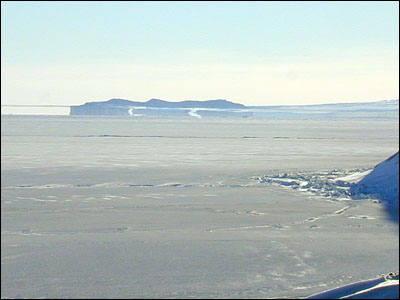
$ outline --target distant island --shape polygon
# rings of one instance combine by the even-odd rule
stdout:
[[[141,102],[122,99],[111,99],[107,101],[97,102],[88,102],[79,106],[71,106],[70,115],[93,115],[116,116],[141,116],[145,115],[162,116],[187,116],[200,117],[205,115],[210,116],[229,116],[234,114],[238,116],[251,116],[251,113],[242,112],[247,106],[221,99],[201,101],[188,100],[177,102],[173,102],[157,99],[151,99],[145,102]],[[201,111],[201,115],[197,112]]]
[[[88,102],[82,105],[70,106],[70,116],[131,116],[135,117],[150,116],[184,116],[201,118],[204,117],[261,117],[284,118],[382,118],[399,119],[399,100],[387,100],[372,102],[321,104],[317,105],[275,106],[247,106],[222,99],[201,101],[189,100],[174,102],[158,99],[151,99],[145,102],[134,101],[123,99],[111,99],[106,101]]]

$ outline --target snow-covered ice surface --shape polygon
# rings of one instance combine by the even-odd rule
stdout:
[[[302,120],[165,118],[160,119],[2,116],[1,201],[1,296],[5,298],[301,298],[349,284],[367,280],[399,269],[398,224],[379,199],[371,195],[352,198],[350,188],[342,178],[365,172],[398,151],[398,120]]]

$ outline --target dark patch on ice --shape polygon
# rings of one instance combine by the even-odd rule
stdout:
[[[120,226],[122,227],[99,228],[83,230],[82,229],[78,230],[56,231],[58,230],[50,231],[34,231],[30,229],[25,229],[14,231],[3,231],[2,234],[9,235],[60,235],[83,234],[97,234],[102,233],[100,234],[109,233],[122,233],[130,229],[131,228],[124,226]]]
[[[223,137],[219,136],[180,136],[158,135],[118,135],[105,134],[101,135],[78,135],[73,137],[92,138],[161,138],[182,139],[236,139],[243,138],[241,137],[235,137],[231,136],[231,137],[227,136]],[[244,138],[256,138],[258,137],[242,137]]]
[[[67,184],[55,184],[33,185],[22,185],[5,187],[2,189],[17,189],[21,188],[42,189],[54,189],[77,188],[102,188],[106,187],[110,188],[127,187],[150,187],[173,188],[184,188],[198,186],[196,187],[210,188],[214,187],[235,188],[246,188],[253,187],[256,185],[254,182],[241,184],[225,184],[220,182],[216,183],[187,183],[171,182],[154,184],[152,183],[138,183],[116,182],[105,182],[103,183],[89,183]]]
[[[399,205],[398,203],[394,204],[389,202],[383,202],[385,206],[385,211],[387,214],[387,215],[392,222],[399,223]]]
[[[305,140],[338,140],[339,138],[330,138],[318,137],[296,137],[296,139]],[[341,139],[341,140],[344,138],[340,138]]]
[[[76,187],[88,187],[92,186],[92,184],[77,184]]]
[[[317,220],[317,218],[311,217],[305,220],[307,222],[313,222]]]
[[[119,135],[96,135],[98,136],[94,135],[90,135],[86,137],[129,137],[131,136]]]
[[[165,184],[160,184],[156,186],[163,187],[181,187],[186,186],[180,183],[163,183]]]

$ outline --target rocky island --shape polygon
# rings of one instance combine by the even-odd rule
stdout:
[[[195,117],[208,116],[228,116],[232,115],[241,116],[250,116],[251,112],[244,112],[243,109],[246,109],[246,106],[236,103],[221,99],[201,101],[188,100],[177,102],[173,102],[157,99],[151,99],[145,102],[132,101],[123,99],[111,99],[107,101],[97,102],[88,102],[82,105],[76,106],[71,106],[70,111],[70,115],[92,115],[115,116],[140,116],[144,115],[163,116],[191,116]]]

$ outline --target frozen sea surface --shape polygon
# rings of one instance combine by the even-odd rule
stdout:
[[[247,298],[302,297],[399,270],[398,225],[379,202],[372,199],[353,200],[340,194],[325,195],[318,186],[306,187],[300,179],[324,174],[329,180],[366,171],[399,150],[398,120],[300,120],[157,118],[151,119],[30,116],[2,116],[1,123],[1,214],[1,296],[6,298]],[[295,180],[300,186],[294,190],[290,180]],[[281,179],[289,184],[269,184]]]

